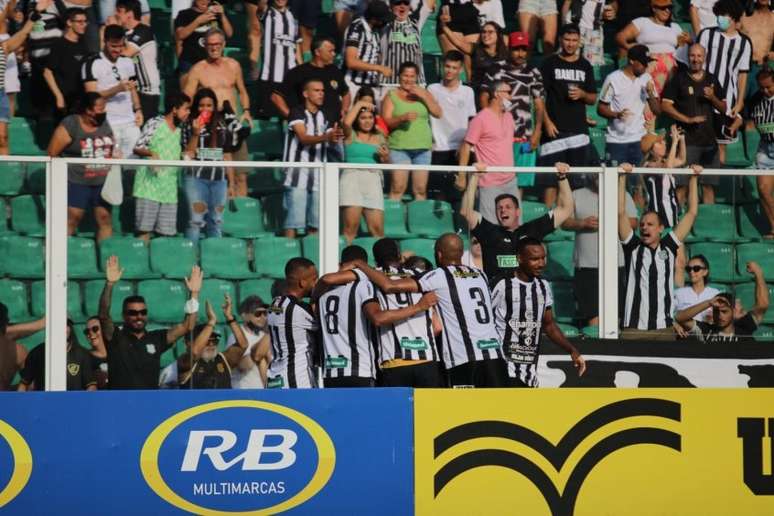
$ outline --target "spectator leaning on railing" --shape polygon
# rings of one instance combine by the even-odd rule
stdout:
[[[739,318],[734,318],[734,310],[735,302],[733,294],[724,293],[680,311],[676,315],[676,321],[686,330],[689,335],[694,336],[706,343],[727,342],[742,342],[754,340],[752,336],[763,318],[769,306],[769,295],[763,272],[759,264],[751,261],[747,263],[746,270],[754,276],[755,282],[755,306]],[[709,309],[712,309],[712,323],[695,320],[695,316]]]
[[[159,384],[160,362],[161,355],[187,333],[193,330],[199,309],[198,297],[201,289],[203,273],[198,266],[193,266],[190,277],[185,279],[186,286],[190,292],[191,297],[184,306],[185,318],[181,323],[169,329],[147,331],[148,310],[144,299],[140,296],[130,296],[124,299],[122,305],[123,323],[121,327],[115,326],[110,314],[113,286],[121,279],[123,271],[116,256],[111,256],[106,263],[106,280],[99,302],[99,317],[106,346],[110,378],[109,387],[114,390],[131,389],[157,389]]]

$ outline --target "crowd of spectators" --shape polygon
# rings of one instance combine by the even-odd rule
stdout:
[[[620,209],[622,324],[633,330],[693,330],[676,313],[690,300],[705,302],[713,291],[694,275],[700,257],[687,258],[683,244],[702,204],[714,204],[720,177],[701,173],[703,168],[720,168],[728,163],[727,149],[752,129],[760,133],[760,144],[751,159],[759,169],[774,166],[774,38],[771,0],[691,0],[683,25],[676,20],[674,0],[520,0],[517,12],[504,12],[501,0],[348,0],[335,1],[335,34],[321,34],[314,20],[320,14],[320,0],[277,0],[246,2],[247,20],[230,19],[225,6],[211,0],[173,1],[171,27],[177,63],[173,81],[167,81],[149,7],[139,0],[9,2],[0,14],[0,30],[13,35],[0,44],[0,154],[8,153],[8,123],[15,105],[19,74],[27,76],[36,116],[55,125],[47,147],[50,157],[184,159],[197,162],[189,167],[150,166],[124,171],[134,202],[134,232],[141,239],[176,235],[180,226],[189,240],[221,237],[228,200],[250,195],[247,170],[224,166],[221,161],[250,159],[248,137],[258,121],[280,123],[284,138],[283,162],[349,163],[340,176],[341,233],[350,244],[361,230],[361,217],[369,236],[385,236],[384,200],[448,200],[466,221],[476,242],[467,258],[490,274],[513,268],[514,253],[500,253],[506,232],[542,239],[556,228],[576,232],[574,261],[577,302],[584,322],[596,324],[598,178],[566,173],[565,165],[673,168],[692,167],[696,176],[663,174],[621,175]],[[113,236],[113,209],[105,191],[115,167],[94,163],[68,167],[68,233],[73,236],[86,216],[95,219],[97,242]],[[291,167],[284,171],[281,234],[289,238],[316,233],[319,226],[319,168]],[[761,212],[769,225],[763,239],[774,240],[774,175],[756,177]],[[520,222],[524,187],[532,187],[550,212],[527,230]],[[382,163],[401,165],[476,165],[476,175],[357,167]],[[433,16],[441,55],[437,74],[429,73],[422,29]],[[225,54],[237,22],[246,24],[249,67]],[[654,305],[641,299],[649,291],[642,286],[655,274],[664,275],[669,293]],[[487,167],[558,166],[560,175],[492,172]],[[593,143],[590,131],[604,120],[604,153]],[[683,285],[686,264],[692,291],[673,296],[673,287]],[[233,354],[226,365],[233,368],[244,357]]]

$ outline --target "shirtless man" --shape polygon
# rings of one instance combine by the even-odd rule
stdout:
[[[766,60],[774,60],[774,51],[772,51],[772,45],[774,42],[774,31],[771,29],[774,24],[774,11],[771,10],[771,0],[756,0],[752,14],[743,16],[741,23],[741,31],[751,39],[753,47],[753,61],[758,65],[763,65]],[[752,72],[750,75],[755,76]]]
[[[220,29],[214,28],[208,31],[205,36],[205,43],[207,58],[195,64],[191,69],[184,83],[183,92],[192,99],[200,88],[211,88],[215,93],[219,101],[218,109],[222,111],[224,102],[228,101],[236,113],[237,108],[235,88],[239,96],[239,102],[243,111],[240,120],[252,124],[250,113],[250,100],[244,83],[241,66],[236,60],[223,56],[225,45],[225,35]]]

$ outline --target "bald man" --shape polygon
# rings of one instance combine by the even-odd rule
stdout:
[[[490,292],[486,275],[479,269],[461,264],[461,260],[464,248],[462,239],[454,233],[446,233],[438,239],[435,246],[435,258],[439,267],[418,277],[392,278],[371,268],[361,260],[351,263],[362,271],[386,294],[432,292],[437,296],[437,309],[442,321],[443,331],[442,338],[443,358],[450,385],[459,388],[486,387],[506,387],[508,383],[507,369],[502,353],[501,344],[494,323]]]

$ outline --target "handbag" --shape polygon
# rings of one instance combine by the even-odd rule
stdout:
[[[119,165],[114,165],[110,167],[101,191],[101,197],[108,203],[115,206],[121,205],[123,200],[123,190],[121,168]]]

